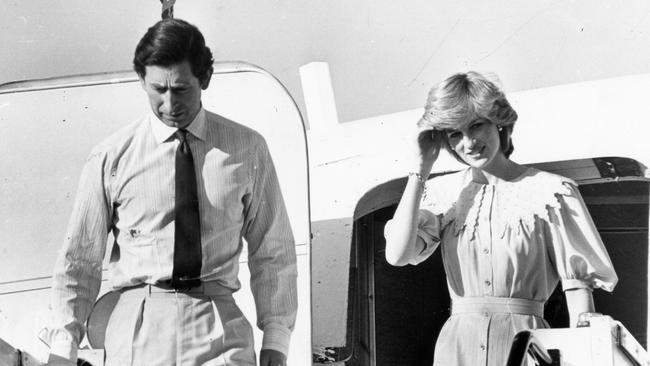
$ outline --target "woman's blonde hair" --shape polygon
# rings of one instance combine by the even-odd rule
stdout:
[[[418,128],[425,130],[434,130],[459,129],[479,118],[486,119],[500,128],[500,136],[501,148],[507,158],[514,150],[510,136],[514,125],[518,117],[516,111],[512,108],[505,95],[496,82],[477,72],[470,71],[465,73],[458,73],[449,77],[431,89],[426,102],[424,114],[418,122]],[[445,134],[443,134],[445,147],[453,156],[462,161],[450,147]]]

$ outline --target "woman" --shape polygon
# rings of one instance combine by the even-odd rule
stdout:
[[[612,291],[617,281],[613,266],[574,182],[567,178],[520,165],[508,159],[513,150],[511,135],[517,116],[499,87],[478,72],[454,74],[431,90],[417,136],[418,157],[394,216],[385,229],[387,262],[397,266],[421,263],[440,246],[452,303],[452,314],[439,333],[433,365],[447,366],[505,365],[514,334],[525,329],[549,327],[543,317],[543,306],[560,280],[565,292],[572,326],[576,325],[580,313],[594,310],[591,290],[596,287]],[[426,181],[442,147],[469,167],[461,171]]]

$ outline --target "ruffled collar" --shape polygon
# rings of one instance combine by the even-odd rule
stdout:
[[[571,195],[571,186],[575,187],[575,182],[567,178],[533,168],[528,168],[519,176],[509,181],[501,181],[496,184],[491,184],[476,181],[470,167],[459,172],[435,178],[427,186],[427,196],[422,205],[441,217],[442,230],[450,230],[457,236],[468,228],[472,229],[471,236],[475,235],[476,229],[480,223],[480,213],[492,205],[492,225],[498,232],[501,237],[511,230],[518,232],[524,227],[529,230],[533,230],[537,218],[549,219],[549,209],[559,209],[561,205],[561,195]]]

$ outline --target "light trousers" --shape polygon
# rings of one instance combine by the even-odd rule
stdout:
[[[237,306],[230,291],[214,283],[207,283],[196,289],[185,293],[149,285],[123,290],[119,300],[109,320],[105,337],[106,366],[122,366],[126,365],[141,366],[171,365],[242,366],[255,366],[256,362],[251,325]]]

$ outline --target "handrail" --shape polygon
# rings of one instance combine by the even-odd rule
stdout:
[[[47,90],[115,84],[135,82],[138,81],[138,76],[133,70],[126,70],[124,71],[116,71],[60,76],[45,78],[14,81],[4,83],[0,83],[0,94],[6,94]],[[222,73],[255,72],[263,74],[276,80],[282,87],[289,94],[285,86],[272,74],[266,70],[260,67],[245,61],[218,61],[213,63],[213,73]]]
[[[134,82],[138,80],[136,73],[132,71],[115,71],[113,72],[106,72],[87,74],[81,74],[29,80],[15,81],[0,84],[0,94],[5,94],[56,89],[79,87],[125,83],[130,82]]]
[[[540,366],[547,366],[560,365],[555,361],[559,361],[557,357],[554,359],[539,340],[529,331],[521,331],[515,335],[507,361],[506,366],[521,366],[525,365],[526,359],[526,355],[529,354],[538,362]]]

